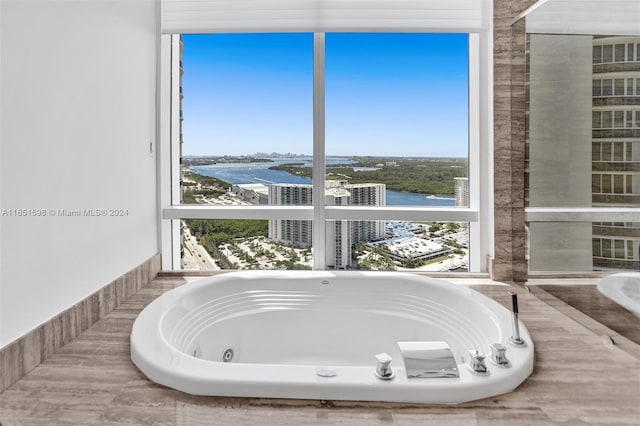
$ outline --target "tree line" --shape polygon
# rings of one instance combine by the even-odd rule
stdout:
[[[423,160],[402,160],[398,159],[395,166],[387,166],[379,167],[375,170],[354,171],[354,167],[374,167],[378,164],[375,160],[361,161],[353,165],[326,166],[327,179],[344,179],[353,184],[364,183],[384,183],[389,190],[432,195],[455,195],[455,177],[467,177],[467,160],[454,160],[444,161],[421,159]],[[303,167],[296,165],[277,165],[269,169],[284,171],[294,175],[312,177],[312,169],[308,167]]]

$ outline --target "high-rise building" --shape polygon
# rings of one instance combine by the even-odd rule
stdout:
[[[469,182],[468,177],[454,177],[455,185],[455,197],[456,207],[469,207]]]
[[[268,235],[271,240],[282,242],[299,247],[309,247],[312,243],[312,222],[307,220],[269,219]],[[305,184],[272,184],[268,186],[268,205],[312,205],[312,186]]]
[[[593,78],[592,145],[592,201],[594,207],[640,207],[640,37],[593,37]],[[593,226],[593,262],[595,267],[608,267],[630,269],[639,269],[638,249],[640,244],[640,222],[595,222]]]
[[[327,221],[326,232],[326,263],[328,268],[341,269],[353,266],[352,251],[353,244],[363,241],[371,241],[382,238],[385,234],[384,221],[362,221],[333,220]],[[326,182],[325,201],[327,205],[357,205],[380,206],[386,205],[386,185],[374,183],[360,184],[349,184],[344,181],[330,180]],[[312,221],[300,220],[275,219],[269,221],[269,239],[282,242],[300,247],[306,247],[312,245]],[[300,184],[271,184],[269,188],[269,205],[312,205],[312,185]]]

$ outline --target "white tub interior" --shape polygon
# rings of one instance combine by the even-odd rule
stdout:
[[[396,360],[401,360],[396,341],[446,341],[459,361],[463,363],[467,350],[474,348],[488,352],[490,343],[500,341],[500,331],[497,321],[490,312],[479,312],[478,305],[465,306],[466,316],[462,316],[450,306],[425,299],[391,295],[382,299],[378,294],[364,291],[353,294],[333,290],[329,287],[342,285],[336,280],[327,286],[324,292],[294,291],[245,291],[215,299],[192,308],[177,304],[165,317],[162,324],[170,344],[182,352],[213,361],[220,361],[225,351],[231,347],[234,352],[233,362],[254,363],[315,365],[319,362],[340,365],[365,365],[371,363],[373,353],[387,352]],[[265,282],[266,287],[275,287],[274,283]],[[359,305],[352,305],[355,299]],[[293,341],[297,346],[292,350]]]

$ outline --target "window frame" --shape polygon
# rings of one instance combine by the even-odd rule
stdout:
[[[159,235],[162,258],[162,268],[166,270],[181,270],[181,219],[278,219],[311,220],[313,232],[313,270],[325,270],[325,233],[328,221],[341,220],[387,220],[469,222],[469,272],[486,272],[485,260],[493,251],[493,224],[491,212],[493,208],[492,155],[492,108],[491,39],[486,31],[468,32],[468,71],[469,93],[468,110],[469,122],[468,147],[469,206],[450,208],[398,207],[326,206],[324,179],[313,179],[313,204],[309,206],[224,206],[180,204],[180,90],[179,86],[181,41],[179,35],[161,35],[159,116],[161,140],[158,196],[161,218]],[[313,176],[325,176],[325,143],[324,32],[313,32],[314,75],[313,80]]]

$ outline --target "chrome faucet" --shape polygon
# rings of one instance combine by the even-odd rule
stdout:
[[[405,367],[407,378],[455,378],[459,377],[459,373],[456,361],[447,343],[442,341],[401,341],[397,343],[401,353]]]
[[[377,360],[377,364],[375,374],[379,379],[384,380],[390,380],[394,378],[395,374],[391,368],[390,364],[392,360],[392,357],[386,353],[382,353],[375,355]]]
[[[481,352],[477,350],[469,350],[470,361],[468,365],[470,370],[474,373],[480,375],[488,375],[489,372],[485,363],[485,355]]]
[[[491,345],[491,353],[490,360],[496,365],[503,368],[507,368],[511,366],[510,362],[507,358],[505,353],[506,351],[506,347],[499,343],[495,343]]]
[[[524,346],[526,343],[520,336],[518,314],[518,301],[516,292],[512,291],[508,293],[511,295],[512,303],[512,313],[513,331],[513,335],[509,339],[510,343],[516,346]]]

